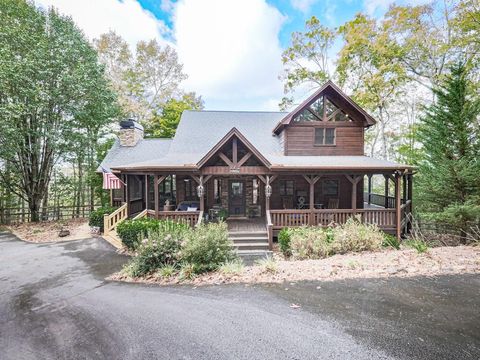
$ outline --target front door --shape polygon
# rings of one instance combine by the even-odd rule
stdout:
[[[229,216],[245,216],[245,182],[240,180],[229,180]]]

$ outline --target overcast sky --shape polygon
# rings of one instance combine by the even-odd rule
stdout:
[[[183,84],[183,88],[203,96],[207,109],[228,110],[278,110],[278,104],[283,95],[281,82],[278,78],[282,71],[281,56],[282,50],[288,46],[291,32],[303,30],[305,20],[315,14],[325,25],[335,27],[350,19],[361,10],[373,16],[381,16],[394,0],[186,0],[36,0],[40,6],[54,6],[71,17],[91,40],[110,30],[117,31],[133,48],[137,41],[156,38],[162,42],[174,44],[184,66],[184,70],[189,77]],[[401,0],[402,3],[420,3],[426,0]]]

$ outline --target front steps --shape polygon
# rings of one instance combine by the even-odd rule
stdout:
[[[245,261],[249,263],[259,259],[265,258],[272,255],[272,253],[269,249],[268,238],[268,234],[266,230],[264,231],[229,231],[229,238],[233,243],[233,245],[237,252],[240,257]]]

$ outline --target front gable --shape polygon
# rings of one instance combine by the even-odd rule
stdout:
[[[285,155],[311,155],[315,156],[330,155],[364,155],[364,128],[374,125],[376,121],[335,85],[329,81],[311,96],[283,118],[281,122],[274,128],[274,134],[279,135],[282,143]]]
[[[258,151],[238,129],[232,128],[197,164],[197,168],[203,168],[212,172],[221,173],[248,173],[267,168],[271,165],[267,159]]]

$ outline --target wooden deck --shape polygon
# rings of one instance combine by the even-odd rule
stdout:
[[[229,232],[253,232],[266,231],[266,222],[264,216],[259,218],[239,219],[227,219],[227,223]]]

